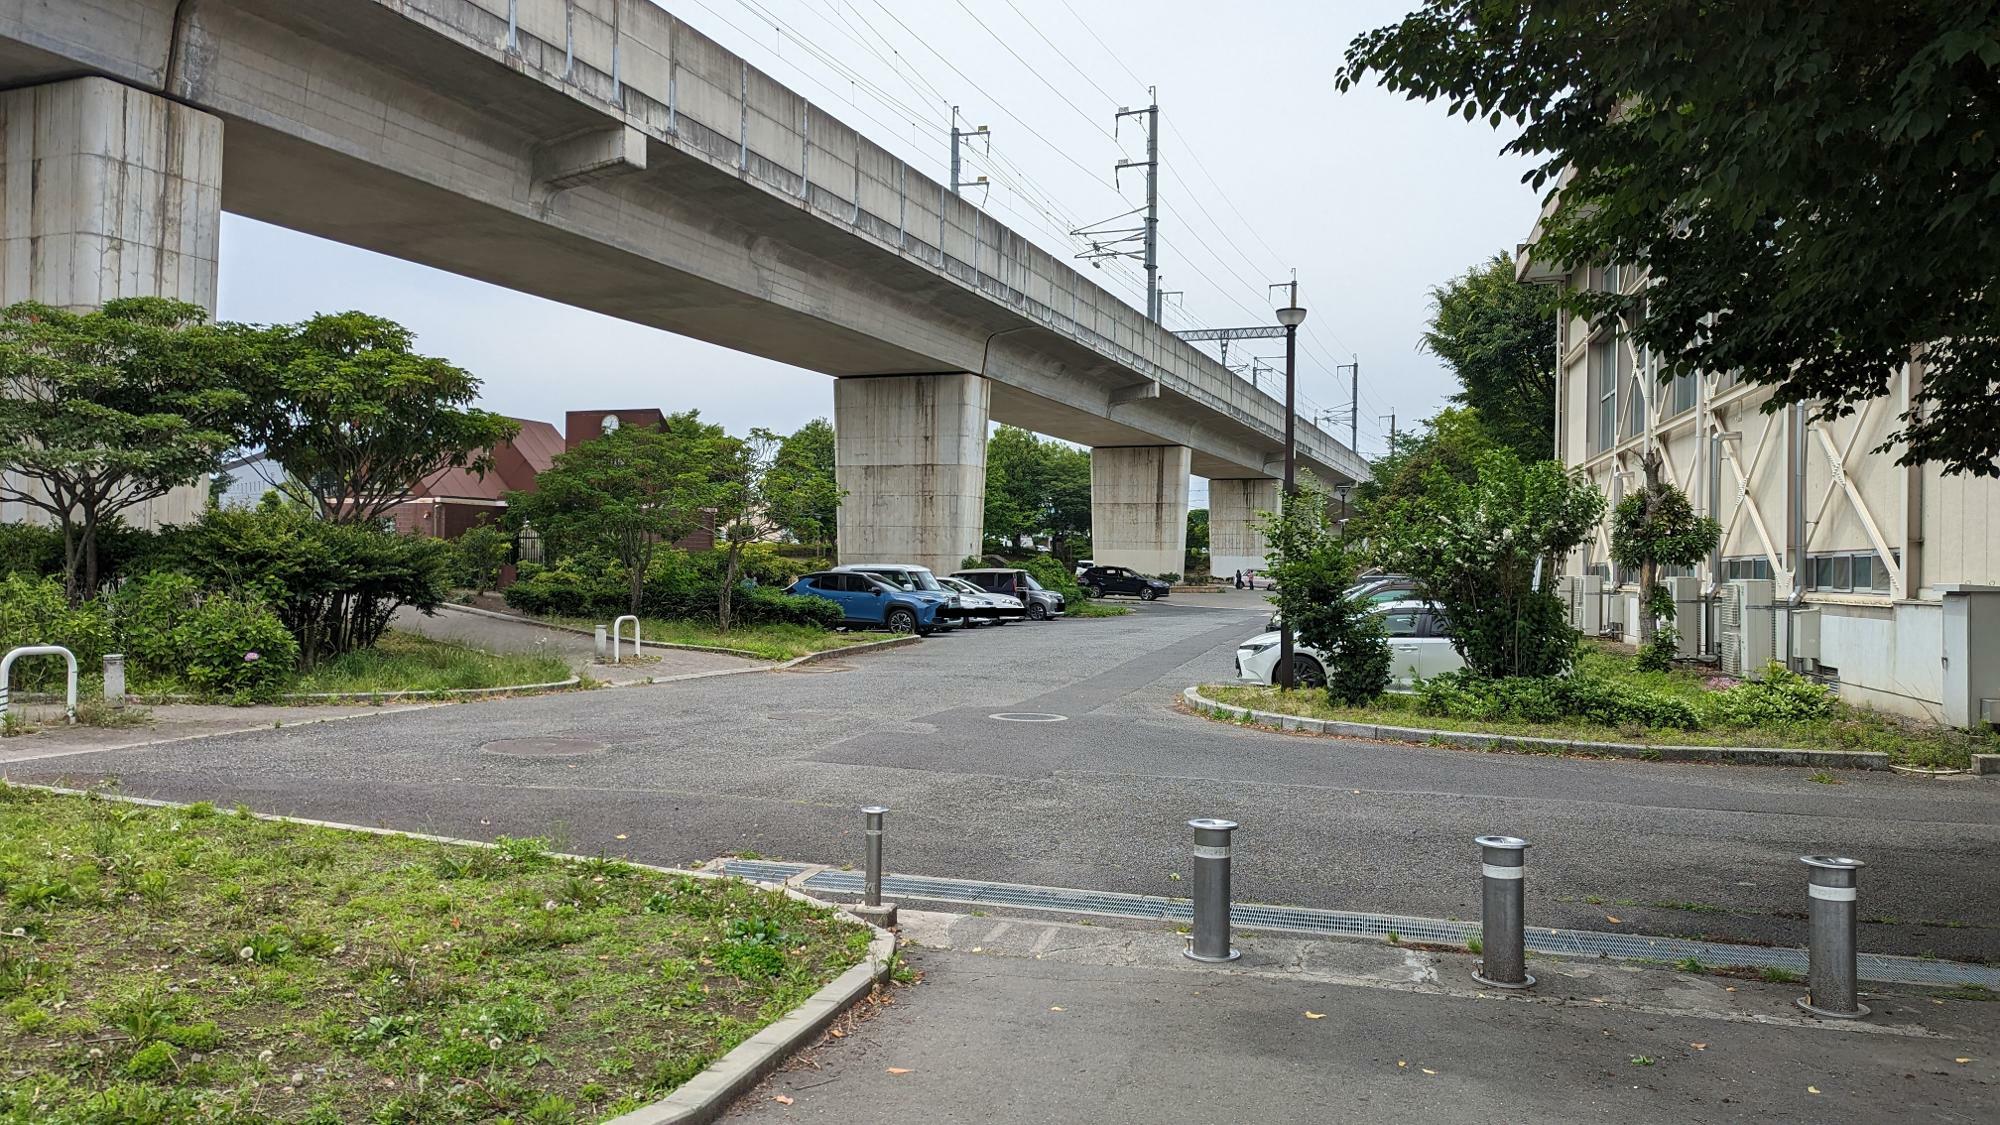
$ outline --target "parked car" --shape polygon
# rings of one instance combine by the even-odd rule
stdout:
[[[1135,596],[1147,601],[1168,596],[1172,587],[1165,581],[1141,575],[1127,567],[1117,566],[1092,566],[1079,575],[1079,582],[1095,599],[1111,594]]]
[[[1026,612],[1023,602],[1012,596],[988,592],[963,579],[955,577],[939,578],[940,585],[959,594],[963,608],[963,620],[969,626],[981,623],[1002,624],[1023,618]]]
[[[795,595],[823,597],[841,606],[845,623],[851,626],[879,627],[891,632],[928,635],[944,625],[945,596],[938,593],[903,590],[871,574],[855,572],[820,571],[805,575],[788,587],[787,592]]]
[[[954,572],[953,577],[962,579],[988,592],[1013,597],[1022,603],[1027,617],[1032,620],[1043,620],[1063,616],[1066,611],[1066,600],[1060,592],[1045,590],[1027,571],[1017,568],[975,568]]]
[[[832,571],[868,574],[906,592],[935,594],[945,598],[945,604],[939,612],[939,629],[955,628],[963,619],[963,606],[957,592],[944,587],[928,568],[912,564],[871,564],[846,564],[834,567]]]
[[[1383,619],[1391,656],[1391,687],[1406,688],[1418,677],[1429,677],[1463,668],[1463,661],[1451,642],[1444,616],[1434,607],[1418,599],[1382,603],[1369,610]],[[1241,643],[1236,654],[1238,677],[1246,682],[1274,685],[1279,658],[1280,634],[1275,630],[1261,633]],[[1295,644],[1293,654],[1294,684],[1318,688],[1326,683],[1327,656],[1318,650]]]
[[[1095,566],[1094,560],[1090,559],[1084,559],[1076,562],[1074,569],[1075,574],[1080,576],[1086,571]]]
[[[1372,606],[1391,602],[1420,600],[1417,581],[1407,576],[1378,574],[1363,579],[1346,588],[1344,595],[1350,598],[1359,597],[1366,604]],[[1279,628],[1281,616],[1275,609],[1268,619],[1267,630],[1275,630]]]

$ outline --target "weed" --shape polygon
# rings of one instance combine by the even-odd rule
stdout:
[[[1777,966],[1767,966],[1760,971],[1759,976],[1765,982],[1777,984],[1788,984],[1798,982],[1801,978],[1800,974],[1795,971]]]
[[[176,1050],[168,1042],[154,1041],[140,1048],[127,1060],[125,1071],[131,1077],[143,1080],[152,1080],[165,1077],[175,1069]]]
[[[1637,1066],[1650,1067],[1656,1065],[1656,1060],[1649,1056],[1640,1055],[1630,1056],[1629,1061],[1631,1065]]]
[[[1400,944],[1401,940],[1400,934],[1393,930],[1386,933],[1386,939],[1387,943],[1393,945]]]
[[[1466,942],[1466,947],[1469,952],[1475,955],[1483,954],[1483,937],[1476,934],[1469,937]]]
[[[1587,904],[1594,905],[1603,905],[1605,900],[1602,896],[1593,894],[1584,896],[1582,901]]]
[[[1689,901],[1662,900],[1647,902],[1645,906],[1704,914],[1720,914],[1727,913],[1726,908],[1701,902]]]
[[[1809,775],[1806,780],[1815,784],[1828,785],[1837,785],[1841,783],[1830,771],[1820,770]]]
[[[1702,974],[1708,972],[1708,967],[1695,956],[1689,955],[1673,962],[1674,967],[1679,971],[1692,974]]]

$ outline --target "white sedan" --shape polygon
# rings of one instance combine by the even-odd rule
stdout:
[[[963,617],[968,625],[978,622],[1004,623],[1025,617],[1025,608],[1020,600],[1011,596],[989,592],[967,581],[953,577],[940,577],[938,582],[947,589],[960,595]]]
[[[1373,606],[1370,611],[1383,619],[1391,656],[1391,687],[1406,688],[1416,679],[1463,668],[1463,661],[1453,646],[1441,614],[1425,602],[1408,600]],[[1239,680],[1273,686],[1279,658],[1280,634],[1274,630],[1256,635],[1239,645],[1235,655]],[[1326,655],[1312,648],[1295,644],[1293,656],[1294,684],[1303,687],[1322,687],[1326,682]]]

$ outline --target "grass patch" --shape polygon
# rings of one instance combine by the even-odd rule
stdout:
[[[374,647],[345,653],[301,675],[287,691],[303,693],[334,692],[424,691],[496,687],[561,681],[573,675],[565,661],[555,655],[523,653],[497,654],[404,632],[390,630]]]
[[[897,634],[865,631],[835,632],[802,625],[782,624],[739,626],[725,633],[705,623],[687,621],[642,619],[641,635],[644,642],[733,649],[751,653],[762,659],[778,661],[889,639]],[[587,630],[605,622],[576,618],[550,618],[560,623]],[[625,636],[629,644],[630,633],[628,625]]]
[[[601,1120],[662,1096],[864,957],[870,931],[837,921],[830,912],[735,882],[650,873],[613,860],[557,860],[539,840],[505,840],[492,850],[268,822],[203,806],[163,810],[0,786],[0,929],[17,934],[0,943],[0,1062],[7,1072],[0,1122],[408,1122],[496,1120],[555,1123]]]
[[[1085,598],[1072,600],[1066,606],[1065,615],[1072,618],[1089,619],[1115,617],[1127,615],[1133,612],[1130,606],[1118,605]]]
[[[1361,723],[1568,740],[1663,745],[1743,746],[1884,752],[1897,764],[1940,768],[1969,766],[1972,753],[2000,753],[2000,734],[1963,730],[1910,720],[1839,703],[1830,717],[1818,720],[1690,730],[1649,728],[1636,725],[1613,726],[1583,721],[1531,722],[1509,719],[1479,720],[1421,713],[1414,696],[1387,694],[1366,706],[1337,706],[1322,692],[1229,684],[1203,685],[1201,693],[1214,701],[1271,712]],[[1579,672],[1692,701],[1712,691],[1700,673],[1683,669],[1666,672],[1643,672],[1634,667],[1631,657],[1588,646],[1578,666]],[[1830,776],[1821,771],[1808,779],[1824,784]]]

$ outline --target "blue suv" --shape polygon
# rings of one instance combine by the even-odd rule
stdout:
[[[823,571],[805,575],[787,589],[791,595],[824,597],[840,606],[847,624],[883,628],[890,632],[926,635],[947,624],[943,614],[948,598],[930,592],[900,590],[878,578],[865,573]]]

